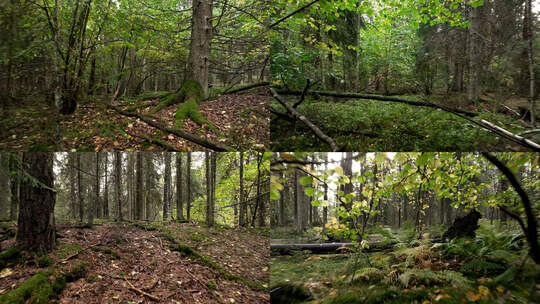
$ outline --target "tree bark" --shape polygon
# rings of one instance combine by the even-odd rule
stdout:
[[[17,215],[18,209],[20,202],[20,193],[21,175],[18,164],[19,163],[21,154],[17,153],[16,159],[14,155],[10,159],[10,170],[12,175],[10,180],[11,190],[10,214],[10,218],[13,222],[17,220]],[[73,179],[70,180],[70,185],[73,185]],[[73,198],[73,205],[75,202]]]
[[[212,14],[213,0],[192,0],[192,7],[191,31],[190,42],[190,49],[188,58],[188,62],[185,80],[192,80],[198,82],[201,86],[203,90],[203,95],[205,99],[208,97],[208,70],[210,55],[210,43],[213,35],[212,30]]]
[[[142,153],[137,151],[136,156],[136,190],[135,205],[135,209],[134,216],[135,214],[135,219],[142,220],[144,219],[143,210],[143,178],[142,173],[143,175],[142,168],[143,166]]]
[[[240,157],[239,178],[239,188],[240,186],[239,193],[240,208],[239,213],[239,224],[242,228],[246,226],[246,216],[247,206],[244,197],[244,179],[243,175],[244,161],[244,152],[240,152]]]
[[[187,196],[186,213],[186,217],[187,221],[190,221],[191,206],[192,202],[191,181],[191,153],[187,153],[187,175],[186,184]]]
[[[165,169],[163,199],[163,218],[165,221],[168,217],[169,199],[170,184],[171,176],[171,156],[170,152],[164,152]]]
[[[23,153],[22,168],[25,175],[21,183],[21,202],[18,221],[17,245],[23,250],[34,251],[42,250],[47,252],[52,250],[56,247],[55,234],[55,229],[54,208],[56,201],[56,192],[54,189],[53,160],[54,154],[45,152],[31,152],[29,153]]]
[[[122,170],[121,166],[121,160],[122,154],[119,152],[115,152],[115,194],[117,206],[117,216],[119,221],[123,221],[122,208],[121,187],[121,174]]]
[[[176,194],[177,216],[177,220],[182,221],[184,220],[183,209],[183,200],[182,171],[182,153],[178,152],[176,152]]]
[[[103,217],[105,218],[109,218],[109,205],[108,176],[108,152],[105,152],[104,167],[105,180],[104,189],[103,208]]]
[[[82,170],[81,163],[81,153],[76,153],[76,161],[78,170],[77,171],[77,193],[79,213],[79,219],[81,223],[83,222],[84,214],[84,206],[83,197],[84,191],[83,186],[81,180],[81,168]]]

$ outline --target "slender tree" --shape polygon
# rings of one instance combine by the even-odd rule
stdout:
[[[187,194],[186,213],[186,217],[187,221],[190,221],[190,216],[192,200],[191,183],[191,153],[187,153],[187,167],[186,165],[187,170],[187,174],[186,187]]]
[[[119,152],[115,152],[115,193],[117,212],[118,219],[119,221],[123,221],[122,209],[121,186],[122,163],[121,165],[122,158],[122,154]]]
[[[164,152],[165,170],[164,182],[163,201],[163,218],[165,221],[168,217],[169,199],[170,184],[171,176],[171,156],[170,152]]]
[[[182,173],[182,155],[180,152],[176,152],[176,194],[177,216],[177,220],[182,221],[184,220],[183,211],[183,200]]]
[[[143,163],[142,157],[142,153],[137,151],[136,156],[136,185],[135,210],[134,215],[135,219],[142,220],[144,219],[143,210],[143,177],[142,166],[143,168],[142,161]]]
[[[246,217],[247,209],[247,203],[244,198],[244,176],[243,172],[244,166],[244,152],[240,152],[240,156],[239,177],[239,200],[240,204],[239,217],[239,224],[241,227],[245,227],[247,225],[246,221],[247,215]]]

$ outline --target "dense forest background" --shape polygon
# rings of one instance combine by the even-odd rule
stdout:
[[[229,226],[267,226],[266,213],[268,203],[269,183],[268,154],[251,152],[235,153],[172,153],[168,152],[110,153],[72,153],[55,153],[54,167],[56,196],[55,216],[59,220],[75,220],[92,223],[94,219],[137,220],[155,221],[171,219],[214,223]],[[2,209],[2,219],[17,219],[21,176],[17,166],[18,154],[3,153],[1,161]]]
[[[338,147],[350,151],[420,151],[477,150],[484,145],[493,150],[511,144],[502,134],[490,133],[490,126],[482,120],[519,134],[533,129],[538,119],[538,90],[540,71],[538,49],[538,3],[533,1],[482,0],[478,1],[367,1],[344,0],[340,1],[301,1],[292,5],[290,1],[283,1],[282,12],[297,12],[277,26],[271,36],[271,75],[278,94],[294,104],[293,108],[305,116],[324,133],[333,139]],[[287,146],[294,145],[303,150],[329,151],[326,140],[317,135],[319,142],[311,136],[312,128],[297,124],[294,130],[290,128],[291,122],[298,121],[298,117],[275,101],[273,109],[272,148],[277,151],[290,151]],[[537,133],[523,135],[535,141]],[[477,124],[465,118],[471,118],[482,125]]]

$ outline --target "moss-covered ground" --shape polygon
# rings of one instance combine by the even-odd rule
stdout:
[[[300,252],[290,256],[272,256],[271,261],[271,296],[273,304],[279,298],[280,303],[484,303],[538,303],[540,293],[538,273],[540,268],[528,257],[526,245],[519,235],[519,231],[507,226],[494,226],[483,220],[475,239],[458,239],[445,243],[432,243],[430,239],[407,239],[405,231],[394,231],[394,237],[400,241],[391,249],[383,252],[322,255],[317,255]],[[310,298],[303,298],[306,294]]]

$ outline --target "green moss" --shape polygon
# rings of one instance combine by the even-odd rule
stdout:
[[[211,281],[207,281],[206,284],[207,287],[212,290],[217,290],[217,286],[215,282]]]
[[[0,269],[4,268],[9,262],[18,263],[22,257],[21,252],[21,251],[17,246],[13,246],[0,253]]]
[[[103,252],[103,253],[111,255],[114,259],[119,259],[120,257],[117,252],[110,248],[105,247],[101,247],[97,246],[98,247],[95,247],[91,250],[98,252]]]
[[[70,255],[82,250],[82,246],[78,245],[66,244],[59,244],[56,251],[55,250],[54,255],[59,259],[64,259]]]
[[[4,295],[0,296],[0,303],[11,304],[22,304],[27,303],[42,304],[46,304],[50,303],[50,299],[56,298],[65,285],[65,281],[63,285],[61,279],[53,282],[47,278],[52,273],[43,272],[39,272],[17,288],[9,292]]]
[[[51,263],[53,262],[51,258],[47,256],[43,256],[39,258],[38,258],[37,262],[38,266],[42,268],[47,267],[53,264]]]
[[[87,274],[87,264],[85,263],[80,263],[71,267],[71,269],[65,274],[65,278],[67,282],[72,282],[76,281],[81,278],[85,277]]]

